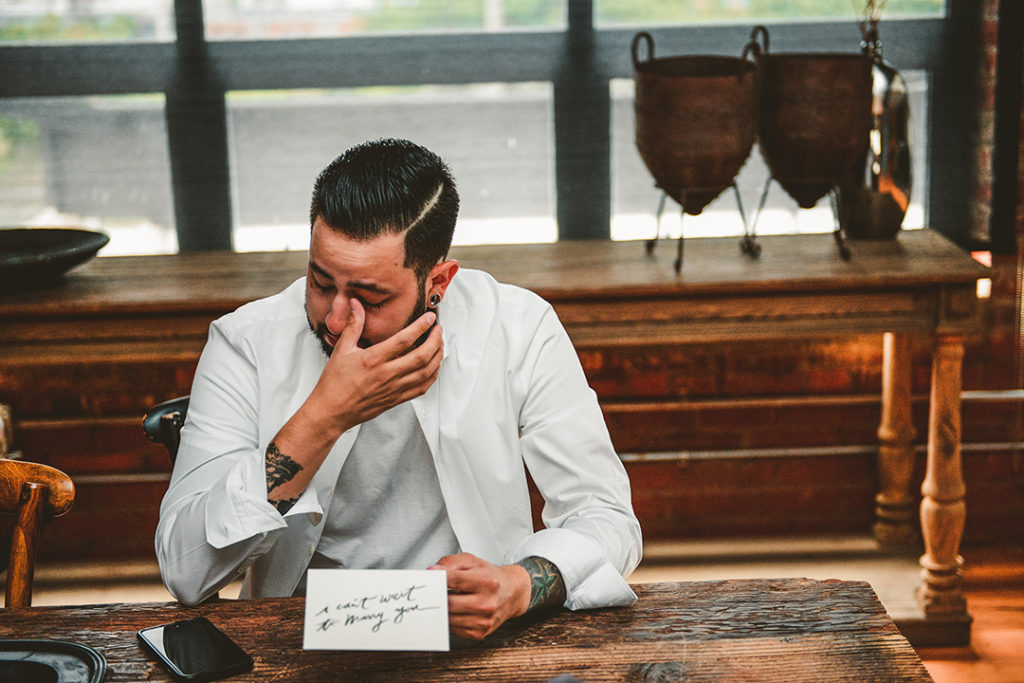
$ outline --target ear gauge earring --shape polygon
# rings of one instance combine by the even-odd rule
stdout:
[[[436,293],[430,295],[429,301],[429,305],[436,308],[440,304],[441,300],[441,296]]]

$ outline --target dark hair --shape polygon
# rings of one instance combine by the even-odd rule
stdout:
[[[318,216],[331,228],[353,239],[369,240],[386,233],[405,233],[405,267],[411,267],[422,281],[434,265],[445,258],[449,250],[459,207],[459,197],[449,169],[442,159],[432,152],[407,140],[383,139],[360,144],[347,150],[324,169],[315,181],[310,210],[311,228]]]

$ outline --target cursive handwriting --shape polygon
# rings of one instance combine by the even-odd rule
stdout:
[[[423,605],[416,600],[415,593],[425,585],[412,585],[402,590],[374,595],[356,596],[332,605],[325,605],[315,613],[315,629],[320,632],[326,632],[337,626],[362,626],[369,625],[371,632],[376,633],[387,624],[401,624],[409,613],[440,609],[438,606]]]
[[[384,612],[376,612],[378,613],[364,614],[361,615],[353,614],[346,615],[344,622],[345,626],[367,622],[372,622],[371,632],[377,633],[386,620]]]

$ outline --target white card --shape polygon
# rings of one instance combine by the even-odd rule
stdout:
[[[307,581],[303,648],[310,650],[418,650],[449,651],[449,632],[446,572],[437,570],[375,570],[309,569]]]

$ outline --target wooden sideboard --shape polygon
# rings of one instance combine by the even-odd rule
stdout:
[[[780,343],[793,339],[875,335],[884,338],[875,533],[882,543],[899,543],[920,533],[926,542],[919,599],[927,616],[969,623],[960,587],[959,545],[965,520],[965,495],[960,454],[960,382],[964,340],[978,329],[979,309],[974,283],[988,271],[936,232],[906,230],[894,241],[851,242],[852,259],[841,259],[829,235],[762,236],[762,256],[754,260],[740,254],[736,238],[688,240],[681,274],[673,271],[674,248],[666,242],[648,256],[642,243],[597,241],[533,245],[462,247],[452,251],[464,267],[487,269],[499,280],[526,286],[552,302],[582,356],[606,349],[745,341]],[[276,292],[304,273],[306,252],[250,253],[213,252],[178,255],[98,258],[71,272],[60,286],[36,291],[0,294],[0,403],[11,404],[25,456],[61,467],[79,481],[79,502],[62,524],[64,550],[82,555],[99,554],[112,535],[144,544],[129,550],[146,553],[169,467],[165,453],[143,441],[138,423],[147,406],[187,392],[211,320],[247,301]],[[932,343],[927,462],[919,523],[913,478],[914,454],[911,396],[911,342],[922,337]],[[613,439],[639,451],[665,448],[612,422]],[[671,418],[674,403],[662,410]]]

